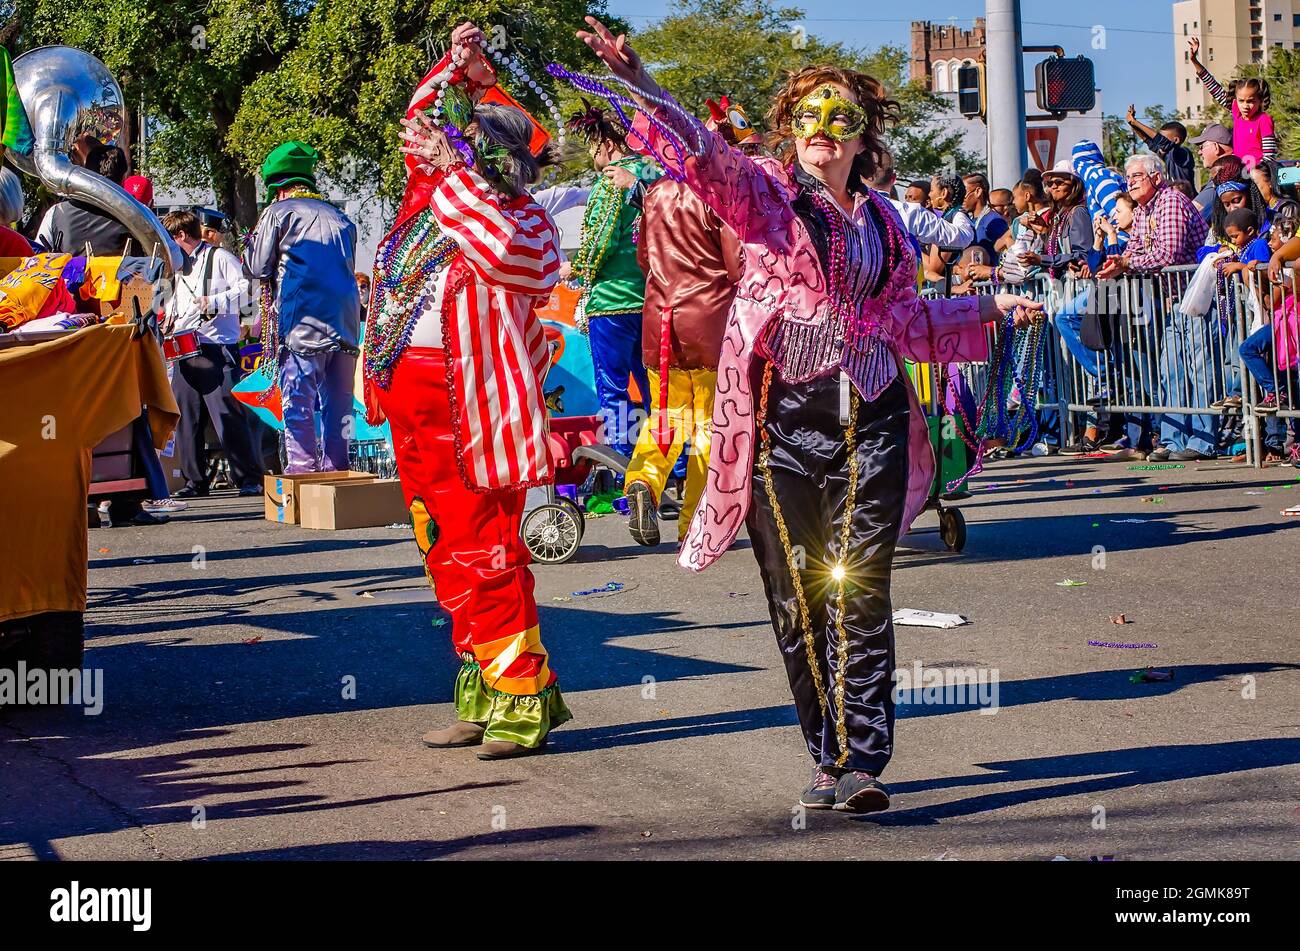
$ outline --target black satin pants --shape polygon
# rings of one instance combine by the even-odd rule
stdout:
[[[759,438],[753,474],[752,502],[747,524],[805,740],[813,758],[829,771],[860,770],[879,775],[892,757],[895,710],[892,691],[895,660],[890,583],[892,561],[902,522],[907,483],[909,400],[901,376],[870,404],[853,393],[852,459],[856,459],[856,479],[851,480],[850,438],[841,420],[839,375],[802,384],[786,384],[760,360],[753,390],[759,402]]]

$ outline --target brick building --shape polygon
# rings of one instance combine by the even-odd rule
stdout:
[[[960,29],[952,25],[914,20],[911,25],[911,46],[910,79],[922,81],[933,92],[948,92],[957,90],[957,70],[963,65],[974,65],[982,59],[985,46],[985,18],[976,18],[972,29]]]

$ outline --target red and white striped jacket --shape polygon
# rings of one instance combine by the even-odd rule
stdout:
[[[456,240],[462,253],[450,263],[440,298],[432,304],[442,316],[442,330],[454,377],[452,417],[459,469],[467,486],[478,492],[543,484],[552,478],[548,462],[546,413],[540,381],[549,358],[543,327],[534,312],[559,280],[559,237],[547,213],[527,196],[504,201],[472,168],[457,166],[431,176],[430,208],[442,232]]]

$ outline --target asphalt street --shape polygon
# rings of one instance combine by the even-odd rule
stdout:
[[[997,707],[930,702],[917,690],[900,709],[889,813],[860,817],[793,810],[811,765],[800,738],[753,558],[744,537],[720,563],[698,576],[676,568],[673,545],[638,549],[618,515],[590,520],[579,557],[567,565],[535,568],[544,641],[575,719],[555,732],[547,755],[485,764],[467,750],[429,751],[418,736],[450,721],[456,658],[407,529],[393,527],[321,533],[265,522],[260,501],[223,497],[198,500],[166,526],[91,530],[87,667],[104,670],[104,711],[93,717],[73,708],[0,710],[0,859],[856,858],[1003,859],[1300,858],[1300,521],[1278,511],[1300,501],[1300,470],[1205,464],[1155,471],[1057,457],[996,464],[973,482],[966,551],[946,552],[926,512],[895,563],[894,607],[962,614],[971,622],[953,629],[898,628],[899,667],[996,672]],[[1133,673],[1148,666],[1173,672],[1171,681],[1133,683]],[[580,595],[615,581],[621,590]]]

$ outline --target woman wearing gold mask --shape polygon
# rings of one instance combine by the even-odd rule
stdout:
[[[814,759],[813,778],[800,800],[805,807],[870,812],[888,807],[888,794],[878,778],[892,756],[894,643],[889,586],[894,547],[928,497],[935,470],[926,421],[901,365],[901,358],[942,362],[984,359],[987,351],[980,323],[1014,312],[1017,324],[1037,319],[1038,305],[1013,295],[920,302],[915,291],[916,259],[893,207],[864,184],[883,155],[881,135],[898,108],[870,76],[832,67],[808,67],[790,77],[767,117],[775,148],[794,152],[787,160],[746,156],[694,120],[658,87],[624,37],[587,17],[590,30],[577,33],[631,91],[639,109],[629,140],[685,175],[687,184],[735,231],[745,248],[745,268],[725,331],[718,369],[709,477],[678,562],[701,571],[727,550],[744,522],[749,530],[808,750]],[[676,154],[674,137],[694,147],[692,155]]]

